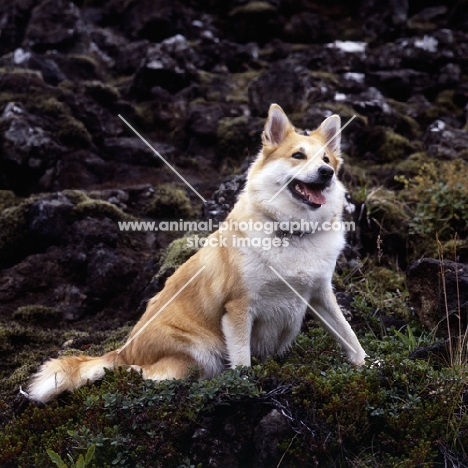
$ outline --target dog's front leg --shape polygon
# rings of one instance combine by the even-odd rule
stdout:
[[[343,314],[336,300],[334,293],[331,289],[319,296],[315,297],[310,300],[310,304],[315,312],[315,315],[319,320],[324,328],[337,339],[339,343],[345,350],[348,360],[353,364],[358,366],[363,365],[366,354],[353,330]]]
[[[251,350],[250,345],[252,326],[252,320],[248,308],[243,300],[228,302],[225,307],[226,311],[222,318],[222,329],[226,345],[227,352],[231,367],[242,366],[250,367],[251,363]]]

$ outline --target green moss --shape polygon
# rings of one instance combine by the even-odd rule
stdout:
[[[0,434],[0,466],[50,466],[46,450],[55,450],[64,460],[68,452],[75,459],[94,443],[97,447],[93,462],[97,466],[151,466],[155,460],[164,461],[162,466],[179,467],[181,461],[195,456],[199,463],[208,463],[209,452],[200,453],[194,435],[213,421],[219,421],[217,437],[225,444],[236,438],[236,453],[243,462],[250,462],[252,442],[242,442],[243,431],[253,431],[259,420],[275,407],[287,415],[294,432],[278,440],[286,466],[308,466],[312,445],[315,464],[319,466],[347,466],[351,459],[356,466],[431,466],[437,462],[438,454],[434,448],[442,443],[461,453],[468,442],[468,420],[462,398],[466,382],[465,369],[444,367],[439,363],[409,359],[408,340],[404,334],[390,331],[378,341],[373,334],[361,334],[360,338],[366,351],[380,363],[356,368],[345,362],[333,338],[319,327],[310,326],[307,332],[300,334],[295,344],[285,357],[270,359],[264,364],[256,364],[250,369],[230,370],[212,379],[199,381],[195,371],[187,379],[158,382],[143,381],[138,373],[119,369],[107,373],[102,382],[79,389],[56,402],[40,407],[30,403],[8,420]],[[415,346],[433,344],[428,335],[419,335],[416,328],[412,337]],[[22,383],[30,370],[26,364],[17,370],[13,379]]]
[[[468,258],[468,239],[452,239],[447,241],[442,244],[442,252],[443,258],[448,259],[456,259],[457,257],[464,258]]]
[[[37,80],[43,81],[43,77],[41,72],[40,71],[22,68],[11,67],[0,67],[0,75],[8,74],[11,75],[18,75],[18,77],[24,77],[28,78],[29,77],[33,78]]]
[[[21,255],[21,251],[27,251],[26,245],[28,238],[28,224],[27,215],[30,203],[24,202],[18,205],[3,209],[0,213],[0,264],[7,263]]]
[[[115,329],[107,331],[92,333],[92,334],[75,330],[64,333],[63,338],[67,344],[67,349],[64,354],[71,355],[75,355],[81,353],[80,347],[84,344],[86,345],[86,354],[93,356],[100,356],[106,353],[117,349],[123,345],[127,339],[133,327],[129,325],[130,326],[119,327]]]
[[[247,15],[262,15],[269,14],[277,12],[277,8],[269,2],[261,1],[250,1],[244,5],[237,7],[230,11],[229,15],[233,17]]]
[[[466,183],[468,179],[468,166],[463,160],[437,162],[429,161],[422,165],[417,176],[410,179],[407,188],[400,193],[400,197],[407,205],[411,213],[409,222],[410,232],[410,241],[413,246],[416,256],[429,255],[437,258],[438,254],[437,238],[442,242],[447,242],[456,238],[465,239],[468,232],[468,187]]]
[[[177,268],[183,264],[199,250],[196,247],[188,245],[186,237],[192,234],[188,234],[187,236],[175,240],[168,246],[160,260],[160,269],[153,279],[156,283],[163,281],[174,273]]]
[[[6,208],[8,208],[14,205],[18,204],[19,200],[20,200],[12,191],[6,190],[0,190],[0,212],[4,210]]]
[[[82,83],[87,93],[92,97],[98,102],[104,105],[109,105],[120,99],[120,94],[117,88],[106,83],[96,80],[92,80],[90,81],[85,81]]]
[[[249,100],[248,95],[248,88],[254,79],[261,75],[262,71],[261,69],[255,70],[249,69],[248,71],[241,73],[231,73],[229,76],[229,80],[223,79],[222,81],[218,75],[205,72],[201,72],[198,76],[201,82],[202,89],[208,100],[215,102],[223,101],[240,104],[248,104]]]
[[[137,117],[139,120],[138,124],[144,128],[150,131],[154,130],[155,125],[154,120],[154,114],[152,108],[152,102],[143,102],[134,105],[134,109]]]
[[[217,130],[218,148],[218,158],[224,160],[228,158],[236,161],[240,161],[244,158],[249,141],[248,140],[248,133],[247,131],[248,121],[246,117],[236,117],[234,118],[224,118],[219,121]]]
[[[440,92],[435,100],[435,104],[441,109],[444,114],[448,114],[455,115],[460,117],[464,115],[463,109],[454,104],[453,100],[454,94],[455,96],[455,91],[451,89],[447,89]]]
[[[22,306],[16,309],[16,310],[13,314],[14,319],[30,323],[39,322],[45,322],[56,321],[60,319],[61,315],[60,311],[54,308],[41,305],[29,305],[27,306]]]
[[[98,76],[100,67],[99,62],[90,55],[78,54],[69,54],[68,58],[73,65],[79,72],[77,78],[85,78]]]
[[[357,121],[363,124],[367,124],[367,118],[364,116],[356,112],[352,107],[342,103],[333,103],[325,102],[323,103],[317,103],[316,107],[320,109],[327,110],[339,115],[343,119],[347,120],[355,116],[356,116]]]
[[[174,241],[169,245],[164,254],[162,258],[162,268],[171,268],[180,266],[188,260],[192,256],[196,253],[198,249],[188,246],[186,237],[183,237]]]
[[[133,219],[132,217],[124,212],[116,206],[106,201],[92,199],[86,196],[83,200],[77,203],[72,212],[76,218],[93,217],[106,217],[111,219],[116,222],[121,221],[127,221]],[[80,198],[80,195],[76,196]]]
[[[317,70],[315,71],[310,71],[309,76],[316,80],[321,80],[329,83],[335,87],[339,85],[339,80],[338,75],[334,73]]]
[[[58,138],[64,143],[71,146],[80,147],[87,147],[92,143],[92,138],[85,126],[82,122],[72,117],[68,117],[63,120],[57,132]]]
[[[373,142],[376,148],[376,155],[380,163],[381,162],[393,162],[403,160],[406,156],[412,152],[413,148],[408,139],[388,129],[384,129],[376,138],[376,141]]]
[[[381,187],[366,192],[363,196],[368,218],[372,218],[377,220],[383,232],[399,232],[406,235],[406,227],[409,220],[409,216],[405,204],[400,201],[394,191]]]
[[[190,218],[195,217],[196,213],[192,206],[189,198],[184,190],[174,183],[168,183],[156,187],[153,195],[146,209],[146,213],[150,216],[157,218],[166,218],[170,219],[183,218]]]
[[[85,192],[78,190],[67,190],[62,190],[62,194],[66,196],[73,204],[77,205],[88,201],[91,200]]]
[[[19,93],[0,93],[0,105],[10,102],[17,102],[20,106],[25,108],[30,112],[50,117],[53,121],[53,125],[48,128],[51,134],[65,144],[76,147],[87,147],[92,143],[92,138],[84,124],[73,116],[71,111],[67,105],[61,100],[68,91],[64,91],[59,88],[54,88],[50,89],[46,88],[25,94]]]
[[[58,101],[56,97],[47,97],[40,101],[39,108],[44,114],[54,117],[59,116],[61,117],[67,114],[68,110],[64,103]]]
[[[430,158],[426,152],[417,152],[412,154],[406,159],[398,163],[396,166],[392,163],[389,167],[394,168],[398,175],[402,175],[409,178],[413,177],[420,173],[421,168]]]

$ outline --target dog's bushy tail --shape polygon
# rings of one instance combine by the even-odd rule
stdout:
[[[32,378],[27,390],[28,395],[31,400],[44,403],[50,401],[63,392],[67,391],[71,391],[86,384],[103,378],[105,373],[105,368],[110,369],[123,363],[116,350],[99,357],[82,356],[70,356],[53,359],[46,361]]]

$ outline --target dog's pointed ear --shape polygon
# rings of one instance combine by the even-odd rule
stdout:
[[[341,140],[341,121],[339,116],[335,114],[329,117],[323,121],[319,128],[319,132],[320,132],[326,144],[331,151],[335,153],[340,153]]]
[[[283,110],[278,104],[271,104],[268,115],[262,135],[262,141],[264,145],[276,146],[282,143],[289,131],[293,130],[293,127]]]

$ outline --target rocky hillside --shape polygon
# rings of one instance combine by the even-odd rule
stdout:
[[[375,1],[239,0],[112,0],[108,1],[4,0],[0,6],[0,421],[0,467],[52,466],[47,450],[75,460],[89,448],[96,450],[88,466],[258,466],[460,466],[468,466],[463,454],[468,450],[466,367],[466,335],[468,292],[468,3],[464,0],[379,2]],[[280,103],[298,129],[312,129],[334,112],[350,123],[343,132],[344,169],[341,177],[349,191],[347,217],[357,223],[335,273],[336,294],[374,362],[362,370],[349,368],[333,341],[309,318],[291,354],[246,371],[230,372],[210,382],[186,381],[152,385],[129,373],[111,373],[103,382],[41,408],[28,402],[19,390],[45,357],[74,352],[100,353],[120,345],[152,296],[181,262],[193,253],[175,232],[124,232],[118,222],[167,219],[219,220],[228,213],[244,183],[245,171],[259,147],[259,136],[271,102]],[[149,146],[177,170],[177,175]]]

